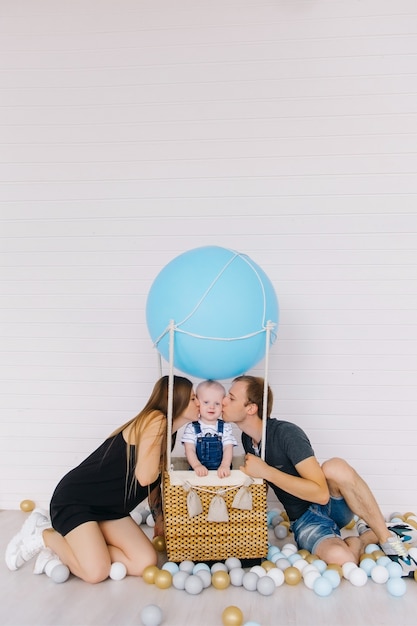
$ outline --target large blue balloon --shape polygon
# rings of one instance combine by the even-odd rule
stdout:
[[[273,286],[263,270],[247,256],[232,250],[216,246],[208,246],[193,249],[176,257],[161,270],[154,281],[148,295],[146,307],[146,317],[149,333],[160,354],[169,362],[170,358],[169,337],[170,322],[174,322],[174,366],[186,374],[200,378],[228,379],[245,373],[264,358],[266,350],[266,327],[269,322],[274,326],[270,336],[271,345],[275,340],[278,321],[278,302]]]

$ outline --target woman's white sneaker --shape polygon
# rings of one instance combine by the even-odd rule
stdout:
[[[43,538],[43,531],[51,527],[51,522],[48,514],[43,509],[34,509],[28,518],[24,523],[21,529],[11,540],[6,548],[5,559],[7,567],[11,570],[16,570],[42,550],[45,546]]]

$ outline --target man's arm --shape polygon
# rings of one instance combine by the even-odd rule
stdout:
[[[248,453],[245,457],[245,463],[240,469],[247,474],[255,478],[261,478],[275,485],[286,492],[304,500],[321,504],[326,504],[330,498],[327,482],[323,472],[317,460],[314,456],[308,458],[298,463],[295,467],[300,476],[293,476],[285,473],[269,465],[259,457]]]

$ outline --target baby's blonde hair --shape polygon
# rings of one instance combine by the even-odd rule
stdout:
[[[197,398],[200,390],[212,387],[216,388],[223,393],[223,397],[224,396],[226,395],[226,391],[224,386],[219,382],[215,380],[211,379],[207,379],[207,380],[201,382],[197,385],[196,390],[196,394]]]

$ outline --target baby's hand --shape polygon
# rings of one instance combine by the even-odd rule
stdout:
[[[220,465],[217,471],[217,475],[221,478],[227,477],[230,476],[231,472],[230,471],[230,466],[226,465]]]
[[[200,477],[208,475],[208,469],[204,466],[200,464],[201,465],[197,465],[194,469],[196,475]]]

